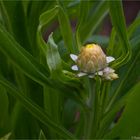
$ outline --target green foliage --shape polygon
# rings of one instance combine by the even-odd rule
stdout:
[[[127,94],[129,94],[129,95],[126,100],[126,105],[121,117],[118,121],[117,125],[116,123],[111,132],[112,133],[110,133],[105,137],[110,138],[114,138],[127,139],[131,139],[132,136],[139,136],[140,132],[139,134],[140,127],[140,123],[139,118],[138,120],[140,114],[139,107],[139,103],[140,97],[139,92],[140,88],[140,84],[139,83],[135,85]],[[131,120],[133,121],[130,121]]]
[[[81,0],[61,1],[62,0],[50,1],[6,1],[2,0],[0,3],[0,139],[89,139],[129,139],[140,136],[140,113],[139,109],[140,103],[140,97],[139,93],[140,87],[139,81],[140,61],[140,19],[138,15],[129,27],[126,27],[122,3],[122,1],[93,1],[89,0],[85,1]],[[89,79],[87,76],[80,78],[76,75],[78,74],[70,69],[74,62],[70,60],[70,54],[79,54],[81,47],[90,42],[99,44],[109,56],[113,56],[117,59],[109,65],[116,70],[120,78],[115,81],[109,81],[103,80],[98,76],[94,79]],[[105,36],[99,35],[106,16],[110,17],[113,27],[110,36]]]

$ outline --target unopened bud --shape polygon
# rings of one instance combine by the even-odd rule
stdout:
[[[107,65],[106,56],[100,46],[96,44],[89,44],[87,45],[81,49],[81,51],[76,62],[78,67],[80,70],[80,71],[88,73],[93,73],[106,67]]]

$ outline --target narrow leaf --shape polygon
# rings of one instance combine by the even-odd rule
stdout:
[[[46,43],[43,38],[42,35],[42,30],[44,26],[45,26],[52,20],[56,17],[59,11],[59,7],[57,6],[52,9],[47,11],[40,15],[39,21],[39,25],[37,31],[37,39],[38,45],[43,51],[46,56],[46,52],[47,46],[46,48]]]
[[[71,27],[69,19],[67,13],[66,9],[65,9],[61,6],[60,2],[58,2],[59,8],[59,15],[58,13],[59,24],[62,36],[63,36],[64,42],[66,46],[67,49],[68,47],[69,52],[72,53],[73,51],[73,54],[76,50],[75,46],[74,45],[73,40],[72,27]]]
[[[122,55],[113,63],[112,67],[118,68],[119,67],[126,63],[130,60],[131,54],[130,44],[128,38],[127,34],[125,21],[122,5],[121,1],[120,0],[118,1],[109,1],[110,13],[111,18],[112,22],[113,25],[121,41],[122,45]]]
[[[11,35],[0,26],[0,39],[1,37],[0,46],[0,50],[2,50],[6,55],[9,58],[13,61],[15,65],[19,67],[22,71],[32,79],[33,79],[37,82],[41,84],[48,83],[49,83],[47,77],[49,74],[46,68],[40,64],[25,50],[19,45]]]
[[[61,60],[58,50],[58,48],[53,39],[52,34],[51,34],[48,39],[47,46],[48,44],[46,58],[50,71],[53,72],[57,71],[57,72],[62,70],[61,65]]]
[[[112,130],[106,137],[107,138],[114,138],[127,139],[131,139],[133,135],[134,136],[139,136],[140,124],[139,117],[140,119],[140,112],[139,108],[140,104],[140,93],[139,95],[140,87],[140,83],[139,83],[133,87],[130,91],[129,94],[130,92],[130,94],[127,99],[127,103],[125,107],[124,111],[121,117],[115,126]]]
[[[96,9],[95,9],[93,14],[91,15],[90,16],[90,17],[86,23],[87,24],[83,24],[81,27],[81,29],[79,29],[80,41],[81,39],[82,44],[85,43],[85,42],[90,35],[95,31],[101,22],[107,14],[108,12],[108,1],[104,1],[106,0],[99,2],[99,3],[96,7]]]
[[[49,115],[50,114],[45,113],[42,109],[43,108],[41,108],[30,99],[28,97],[24,96],[24,94],[19,91],[16,87],[9,82],[1,75],[0,76],[0,84],[2,84],[10,93],[10,94],[20,101],[25,108],[36,118],[40,121],[47,126],[49,126],[51,128],[58,134],[64,138],[70,139],[75,138],[73,135],[64,128],[53,121]]]

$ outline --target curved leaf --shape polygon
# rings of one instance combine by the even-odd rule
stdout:
[[[51,72],[51,74],[55,73],[56,70],[57,72],[60,71],[62,71],[61,62],[61,58],[58,51],[58,48],[53,39],[52,34],[51,34],[48,39],[47,46],[48,46],[47,49],[46,59],[48,64],[48,66]]]
[[[60,30],[63,37],[66,48],[68,48],[70,54],[71,53],[75,53],[76,51],[76,49],[74,45],[73,38],[72,29],[70,28],[72,28],[70,24],[70,21],[68,17],[66,9],[64,9],[64,6],[63,8],[58,0],[59,10],[58,18],[59,22]]]
[[[22,71],[32,79],[33,79],[37,82],[44,85],[44,84],[48,83],[49,85],[49,81],[47,77],[48,75],[49,77],[49,73],[45,67],[37,62],[30,54],[19,45],[11,35],[0,26],[0,39],[1,37],[0,46],[0,50],[2,50],[7,56],[9,58],[13,61],[15,65],[19,67]]]
[[[50,116],[50,115],[43,111],[42,108],[41,108],[30,99],[28,97],[24,96],[24,94],[19,91],[15,86],[8,81],[1,75],[0,76],[0,84],[2,84],[10,93],[10,94],[20,101],[22,104],[31,114],[45,125],[50,127],[51,128],[58,134],[64,138],[70,139],[75,138],[73,135],[64,128],[58,124],[53,121]]]
[[[124,110],[122,115],[121,116],[121,117],[117,123],[112,130],[105,138],[115,138],[126,139],[130,139],[134,136],[139,136],[140,132],[139,129],[140,131],[140,119],[139,121],[140,115],[140,108],[139,110],[140,102],[140,93],[139,95],[140,87],[140,83],[139,83],[136,85],[130,90],[129,95],[127,98],[127,102]]]
[[[129,61],[131,57],[131,53],[130,44],[128,38],[126,29],[125,20],[123,12],[122,4],[120,0],[118,1],[111,1],[109,2],[110,10],[110,14],[112,22],[113,25],[117,33],[118,34],[122,44],[121,48],[122,50],[122,55],[115,61],[114,62],[112,66],[113,67],[117,68],[123,65]]]
[[[105,1],[100,1],[98,5],[95,7],[94,6],[95,10],[93,14],[89,13],[91,14],[89,19],[87,20],[88,21],[81,26],[80,24],[78,25],[82,27],[81,28],[80,30],[79,28],[79,33],[78,33],[80,37],[79,37],[81,42],[83,43],[81,44],[85,43],[86,39],[94,32],[104,18],[107,14],[108,12],[108,1],[103,0]]]

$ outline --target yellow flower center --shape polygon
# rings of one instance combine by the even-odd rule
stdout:
[[[86,48],[91,48],[95,47],[95,44],[88,44],[87,43]]]

